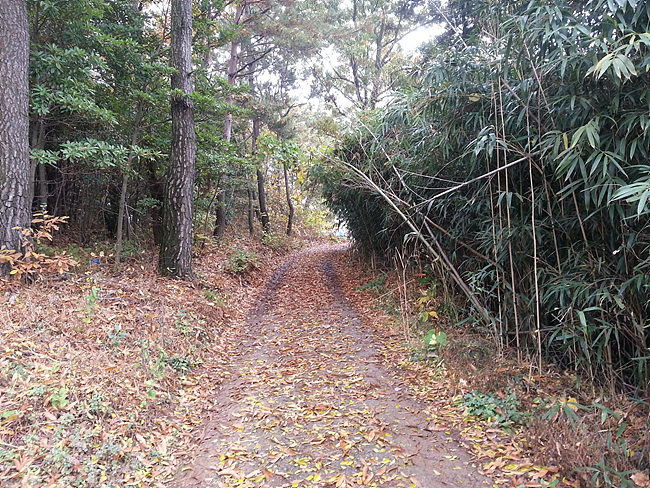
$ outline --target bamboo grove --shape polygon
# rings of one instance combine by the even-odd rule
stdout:
[[[426,61],[412,73],[410,84],[382,109],[361,115],[345,139],[328,157],[324,177],[326,198],[361,247],[385,254],[406,246],[427,253],[464,294],[476,327],[482,327],[498,346],[511,345],[533,358],[549,360],[562,368],[574,369],[596,382],[647,393],[650,377],[649,290],[650,238],[647,215],[650,192],[650,44],[648,3],[634,0],[542,1],[524,2],[475,2],[472,20],[461,28],[455,27],[423,51]]]

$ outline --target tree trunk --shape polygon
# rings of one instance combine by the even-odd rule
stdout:
[[[0,248],[4,247],[14,250],[22,250],[24,238],[19,230],[13,229],[17,227],[30,228],[32,208],[34,168],[29,157],[29,116],[28,111],[29,89],[28,83],[29,37],[26,0],[1,0],[0,5]],[[8,265],[0,265],[0,275],[7,274],[10,270]]]
[[[132,164],[134,147],[138,141],[140,126],[143,114],[143,107],[144,103],[141,99],[138,104],[131,141],[131,146],[128,153],[126,165],[122,172],[122,182],[118,212],[118,216],[116,236],[115,261],[115,268],[119,267],[123,244],[123,226],[125,217],[126,205],[126,198],[128,187],[128,181],[129,171]]]
[[[175,70],[171,79],[171,87],[174,94],[171,100],[172,132],[172,141],[169,172],[165,189],[165,198],[163,204],[163,231],[159,262],[159,269],[162,274],[189,279],[193,277],[191,264],[192,248],[193,194],[194,189],[196,140],[194,117],[194,106],[190,96],[193,90],[192,75],[192,49],[191,45],[192,25],[192,0],[171,0],[171,65]]]
[[[162,203],[164,199],[164,187],[162,182],[157,173],[155,161],[150,159],[145,163],[146,177],[149,196],[155,200]],[[162,242],[162,210],[160,204],[150,209],[151,221],[151,229],[154,242],[156,246],[160,246]]]
[[[268,234],[270,231],[270,222],[269,215],[267,209],[264,175],[260,168],[256,173],[257,177],[259,205],[261,222],[263,231],[263,233]]]
[[[259,166],[256,172],[258,191],[259,214],[263,233],[266,234],[270,232],[270,221],[267,209],[264,176],[264,174]],[[257,139],[259,138],[260,130],[260,120],[258,116],[255,116],[253,120],[252,141],[252,153],[257,155]]]
[[[218,205],[216,211],[215,227],[212,235],[220,239],[225,234],[226,222],[226,201],[225,188],[219,188],[217,196]],[[227,70],[227,81],[230,86],[234,87],[237,78],[239,59],[239,48],[240,44],[236,38],[231,42],[230,57]],[[232,121],[233,117],[232,112],[228,112],[224,119],[224,140],[230,143],[232,132]],[[237,6],[234,20],[235,24],[239,24],[246,2],[243,1]],[[234,102],[234,95],[231,90],[227,95],[226,102],[230,107]],[[223,183],[226,179],[225,175],[221,174],[219,180]]]
[[[228,66],[227,77],[228,84],[232,87],[234,87],[236,81],[239,58],[239,42],[233,40],[231,44],[230,55]],[[233,120],[232,112],[228,112],[225,117],[224,122],[224,140],[230,141],[232,132],[232,118]],[[234,102],[234,95],[231,90],[227,96],[226,103],[231,106]],[[242,15],[238,10],[244,7],[240,6],[238,9],[237,19]]]
[[[217,195],[217,205],[216,212],[215,227],[213,231],[213,237],[220,239],[224,236],[226,227],[226,194],[224,189],[219,189]],[[222,177],[220,180],[223,181],[226,179]]]
[[[283,166],[284,177],[286,197],[288,206],[288,218],[286,231],[286,235],[290,236],[292,232],[292,227],[295,210],[291,198],[289,182],[287,165],[286,162]]]
[[[138,99],[136,115],[134,122],[131,140],[131,145],[128,153],[126,165],[122,172],[122,181],[118,211],[118,215],[116,235],[115,258],[114,264],[117,270],[120,264],[123,246],[123,234],[126,209],[126,200],[128,188],[129,172],[132,164],[134,153],[134,147],[137,143],[140,129],[140,125],[143,117],[144,103],[142,99]],[[131,7],[135,12],[139,10],[139,1],[132,0]],[[130,227],[127,222],[127,235],[130,239]],[[146,91],[146,84],[141,90]]]
[[[248,223],[249,233],[252,237],[254,234],[254,220],[255,216],[254,205],[254,194],[253,190],[249,187],[247,188],[248,206],[248,213],[247,211]],[[249,183],[246,184],[249,185]]]
[[[38,164],[32,161],[32,165],[37,164],[38,176],[36,182],[38,185],[38,191],[36,199],[38,206],[44,214],[47,213],[49,192],[48,191],[48,186],[47,173],[45,164]],[[38,149],[44,149],[45,145],[45,124],[40,118],[34,125],[32,129],[31,144],[31,148]]]

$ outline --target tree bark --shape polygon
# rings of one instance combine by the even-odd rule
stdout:
[[[287,166],[286,162],[283,166],[284,177],[286,197],[287,202],[288,206],[288,218],[286,231],[286,235],[290,236],[292,232],[292,227],[295,210],[291,198]]]
[[[32,165],[37,165],[38,177],[35,182],[38,184],[38,192],[36,198],[36,202],[43,213],[47,213],[48,207],[48,196],[49,198],[47,173],[45,164],[39,164],[34,161],[33,160]],[[39,118],[33,126],[32,130],[31,143],[30,147],[37,149],[44,149],[45,145],[45,122]]]
[[[256,176],[257,176],[258,192],[258,197],[260,213],[260,218],[264,235],[270,233],[270,220],[269,215],[267,210],[266,195],[265,188],[264,175],[261,169],[257,169]]]
[[[248,224],[249,233],[252,237],[254,234],[254,219],[255,215],[254,208],[254,191],[249,187],[247,188],[248,206],[247,212]],[[247,182],[247,185],[251,184]]]
[[[215,226],[213,232],[213,237],[220,239],[224,236],[226,228],[227,221],[226,216],[226,194],[224,189],[217,189],[217,206],[216,211]],[[223,181],[226,179],[222,177],[220,180]]]
[[[164,186],[162,181],[158,174],[155,161],[150,159],[145,162],[145,173],[148,189],[149,196],[155,200],[162,203],[164,199]],[[162,210],[161,205],[157,205],[150,209],[151,221],[151,229],[155,245],[160,246],[162,242]]]
[[[29,88],[28,82],[29,38],[27,8],[25,0],[1,0],[0,5],[0,247],[15,250],[22,250],[24,238],[14,227],[29,228],[31,223],[31,207],[33,195],[34,168],[29,157],[29,117],[28,110]],[[10,270],[8,265],[1,265],[0,275],[7,274]]]
[[[259,166],[256,172],[258,192],[258,199],[260,220],[262,225],[262,230],[264,234],[270,233],[270,221],[267,209],[264,176],[264,174]],[[252,144],[252,154],[257,154],[257,143],[260,133],[260,120],[258,116],[253,117]]]
[[[193,90],[192,73],[192,48],[191,44],[192,26],[192,0],[171,0],[171,65],[175,70],[171,79],[172,96],[171,103],[172,129],[172,142],[169,171],[166,185],[163,206],[163,231],[159,262],[159,270],[163,274],[190,280],[193,276],[191,265],[192,249],[193,195],[194,188],[196,140],[194,116],[194,106],[190,96]]]

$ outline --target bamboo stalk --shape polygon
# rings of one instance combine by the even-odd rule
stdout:
[[[440,260],[444,263],[452,278],[474,306],[487,326],[491,326],[496,321],[482,304],[464,281],[436,239],[431,235],[432,239],[437,249],[434,248],[412,221],[395,203],[393,199],[369,177],[362,171],[349,163],[340,162],[358,176],[382,197],[412,231],[417,238],[424,246],[432,257]]]

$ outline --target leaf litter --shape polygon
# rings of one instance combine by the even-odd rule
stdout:
[[[225,250],[207,249],[197,259],[198,280],[191,284],[156,277],[154,262],[136,262],[119,274],[93,267],[55,282],[42,282],[30,287],[7,286],[0,290],[0,486],[66,487],[71,486],[126,487],[317,487],[558,486],[586,486],[559,465],[537,464],[538,444],[516,432],[508,433],[458,409],[457,399],[469,390],[464,380],[445,368],[408,361],[410,350],[399,327],[373,306],[370,293],[359,292],[361,268],[344,249],[331,247],[307,251],[291,257],[272,276],[273,264],[284,257],[258,249],[264,261],[250,273],[234,275],[214,264],[226,262]],[[559,460],[571,438],[553,440]],[[640,471],[631,477],[636,486],[648,486],[647,475]],[[529,378],[540,393],[543,377]],[[626,414],[629,423],[638,417]],[[560,398],[564,391],[551,391]]]
[[[241,337],[232,355],[230,368],[233,373],[214,400],[215,409],[199,448],[172,486],[233,488],[238,487],[385,487],[490,486],[494,483],[478,470],[473,460],[454,435],[434,428],[427,430],[431,422],[426,413],[426,406],[388,369],[385,355],[381,353],[385,338],[377,334],[377,329],[367,324],[340,284],[349,272],[344,262],[344,249],[327,247],[304,252],[287,261],[271,280],[258,305],[240,325]]]
[[[213,263],[225,261],[215,249],[198,259],[197,268],[200,279],[191,284],[157,277],[155,263],[143,257],[117,274],[93,264],[80,272],[45,279],[28,287],[0,281],[0,466],[0,487],[66,487],[70,486],[127,487],[161,486],[174,476],[182,456],[193,449],[195,428],[211,407],[210,400],[229,373],[227,347],[232,341],[227,323],[253,298],[254,286],[241,287],[241,279],[216,270]],[[253,282],[266,280],[264,273],[247,277]]]

